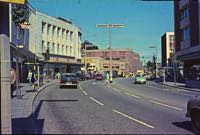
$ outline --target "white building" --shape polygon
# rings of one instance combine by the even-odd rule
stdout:
[[[62,18],[57,18],[46,15],[35,10],[31,8],[31,14],[29,19],[31,24],[30,28],[29,49],[33,52],[41,59],[43,58],[43,57],[42,53],[46,53],[45,52],[48,47],[50,51],[50,58],[48,62],[49,68],[49,75],[55,75],[55,72],[74,72],[78,70],[80,70],[81,64],[81,35],[80,28],[69,21],[66,20]]]

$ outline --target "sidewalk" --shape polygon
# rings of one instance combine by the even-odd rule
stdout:
[[[164,85],[172,87],[186,90],[193,91],[200,92],[200,89],[198,88],[192,88],[186,87],[185,83],[183,83],[175,82],[177,83],[173,82],[168,82],[162,83],[164,82],[158,82],[158,84]]]
[[[45,79],[42,86],[38,88],[36,86],[36,90],[34,92],[33,88],[34,87],[27,83],[20,83],[22,99],[18,99],[15,95],[16,95],[16,89],[13,93],[15,97],[11,99],[11,107],[12,125],[12,133],[15,134],[19,134],[21,133],[25,134],[29,133],[33,133],[35,132],[32,126],[32,104],[34,99],[40,91],[51,85],[58,83],[58,80],[56,79],[52,80],[50,79],[48,84],[46,80]]]

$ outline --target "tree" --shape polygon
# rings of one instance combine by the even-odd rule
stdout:
[[[146,64],[148,69],[150,70],[152,68],[152,64],[153,65],[151,61],[149,60]]]
[[[44,62],[46,63],[47,73],[47,82],[49,82],[49,80],[48,73],[49,75],[48,70],[48,60],[50,59],[50,55],[49,48],[47,48],[44,54],[43,52],[42,54],[44,57]]]
[[[25,0],[25,4],[22,5],[18,4],[12,4],[12,16],[13,22],[17,25],[15,26],[20,27],[20,23],[21,24],[25,22],[28,22],[30,14],[29,8],[28,6],[29,4],[27,0]]]

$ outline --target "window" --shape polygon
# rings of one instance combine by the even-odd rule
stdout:
[[[53,30],[52,34],[54,37],[55,34],[56,26],[53,26]]]
[[[55,43],[53,43],[52,46],[52,53],[55,54]]]
[[[64,39],[64,35],[65,29],[62,29],[62,39]]]
[[[68,55],[68,46],[66,46],[66,55]]]
[[[73,32],[70,32],[70,41],[73,41]]]
[[[181,12],[181,20],[182,20],[188,17],[189,15],[189,7],[187,5]]]
[[[50,46],[50,42],[47,42],[47,48],[45,48],[50,50],[49,51],[51,50]],[[47,50],[45,50],[45,51],[46,51]]]
[[[50,32],[51,26],[49,23],[47,26],[47,35],[49,35],[51,31]]]
[[[68,32],[70,32],[66,30],[66,40],[68,40]]]
[[[42,52],[45,52],[45,41],[42,40]]]
[[[57,53],[58,55],[60,51],[59,47],[59,43],[57,46]]]
[[[42,31],[43,35],[45,31],[45,27],[46,23],[44,22],[42,22]]]
[[[62,45],[62,55],[64,55],[64,45]]]
[[[72,47],[70,47],[70,56],[72,56]]]
[[[183,29],[182,32],[182,41],[189,40],[190,38],[190,29],[191,28],[187,27]]]
[[[60,29],[62,29],[58,27],[57,33],[57,37],[61,36],[60,35],[59,32],[60,34]]]

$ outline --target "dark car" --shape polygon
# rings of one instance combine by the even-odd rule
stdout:
[[[78,78],[76,74],[72,73],[65,73],[61,75],[60,80],[60,88],[62,88],[64,86],[73,86],[77,88],[78,86]]]
[[[187,110],[186,117],[190,117],[192,121],[192,125],[194,130],[197,134],[200,134],[200,99],[198,98],[192,98],[194,99],[190,99],[187,104]]]
[[[76,74],[79,80],[84,81],[86,78],[85,74],[81,72],[77,72]]]
[[[103,80],[103,75],[101,74],[96,74],[95,77],[96,80]]]

